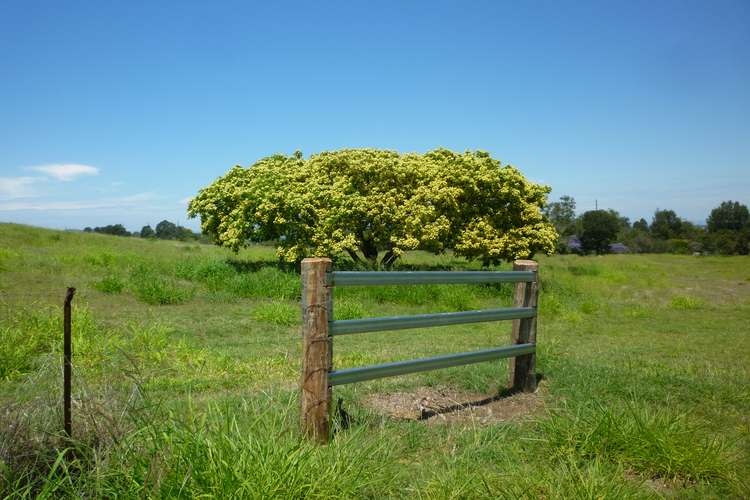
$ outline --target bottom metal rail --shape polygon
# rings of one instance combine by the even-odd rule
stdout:
[[[508,346],[478,351],[444,355],[421,359],[402,361],[362,367],[331,371],[328,379],[329,385],[333,386],[424,371],[476,363],[497,359],[512,357],[535,352],[535,344],[519,344]]]

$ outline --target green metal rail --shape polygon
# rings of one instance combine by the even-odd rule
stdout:
[[[500,271],[496,272],[486,271],[431,271],[397,272],[359,271],[335,271],[328,275],[329,284],[333,286],[360,286],[393,285],[436,284],[465,284],[470,283],[527,282],[534,281],[536,273],[528,271]]]
[[[535,344],[518,344],[509,346],[472,352],[453,354],[413,360],[395,362],[363,367],[333,371],[329,372],[329,384],[333,386],[424,371],[463,365],[528,354],[535,352]]]
[[[355,320],[341,320],[329,322],[329,335],[333,336],[347,334],[407,329],[451,325],[514,319],[529,318],[536,315],[536,308],[506,308],[456,312],[426,314],[407,316],[380,317]]]
[[[515,307],[496,309],[372,318],[353,320],[328,320],[328,333],[330,337],[348,334],[440,326],[503,320],[534,318],[537,314],[536,307]],[[333,386],[448,367],[457,366],[534,353],[536,348],[534,343],[512,345],[473,352],[468,352],[340,370],[328,371],[328,385]],[[375,272],[337,271],[326,274],[329,286],[364,286],[387,285],[486,283],[507,283],[532,282],[536,280],[536,273],[531,271],[475,272]]]

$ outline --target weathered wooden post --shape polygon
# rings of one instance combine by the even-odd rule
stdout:
[[[327,258],[308,258],[303,260],[301,265],[303,320],[303,360],[301,386],[301,429],[306,436],[324,443],[328,442],[329,434],[329,410],[331,399],[331,390],[328,383],[328,373],[332,366],[332,351],[328,325],[331,303],[331,289],[327,282],[327,274],[331,268],[331,260]]]
[[[513,391],[533,392],[537,389],[535,367],[535,352],[518,356],[510,359],[510,374],[509,387]],[[537,307],[538,293],[538,262],[531,260],[515,260],[513,267],[513,271],[534,271],[534,280],[530,282],[521,282],[515,284],[514,307]],[[536,315],[530,318],[514,319],[512,325],[512,344],[536,343],[536,330],[537,320]]]

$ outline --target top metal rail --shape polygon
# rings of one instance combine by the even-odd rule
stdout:
[[[535,271],[425,271],[403,272],[353,271],[335,271],[328,273],[328,284],[332,286],[396,285],[429,284],[455,284],[478,283],[506,283],[529,282],[535,281]]]

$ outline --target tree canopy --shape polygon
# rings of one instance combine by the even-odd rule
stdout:
[[[130,232],[121,224],[115,224],[113,225],[108,225],[100,227],[93,227],[95,228],[88,227],[84,228],[84,232],[93,232],[97,233],[114,235],[119,236],[130,236]]]
[[[187,209],[191,217],[200,216],[203,232],[211,236],[217,244],[237,250],[251,241],[277,241],[279,257],[291,263],[307,256],[335,256],[344,252],[357,262],[388,267],[406,250],[422,249],[438,253],[450,248],[459,256],[484,259],[485,264],[531,256],[536,252],[552,252],[558,235],[542,213],[550,188],[530,182],[514,167],[502,164],[483,152],[457,153],[442,149],[420,154],[368,149],[350,149],[317,154],[305,159],[300,155],[276,155],[262,159],[249,168],[237,166],[198,193]]]
[[[613,242],[619,231],[622,223],[617,213],[611,210],[592,210],[584,213],[581,218],[581,233],[580,237],[581,243],[585,252],[595,252],[600,254],[609,252],[609,245]]]
[[[707,220],[707,227],[710,232],[714,232],[723,230],[738,231],[750,227],[750,212],[746,206],[736,201],[724,201],[717,207],[712,210]]]
[[[139,234],[140,238],[152,238],[156,236],[156,234],[154,230],[150,225],[145,225],[147,226],[143,226]]]
[[[550,221],[555,227],[560,236],[569,236],[575,234],[576,228],[576,212],[575,214],[576,203],[574,198],[570,196],[564,195],[559,198],[560,201],[549,203],[544,212]]]
[[[679,237],[682,231],[683,220],[672,210],[657,210],[654,214],[652,222],[650,226],[650,230],[654,237],[661,239],[667,239]]]

